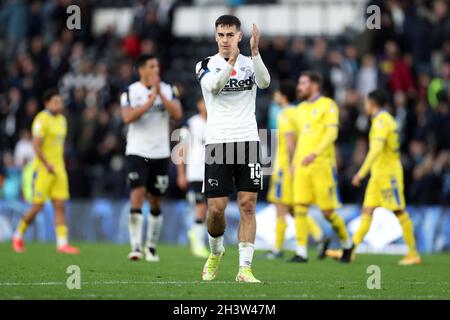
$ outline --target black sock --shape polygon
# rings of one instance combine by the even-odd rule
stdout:
[[[142,209],[140,208],[131,208],[130,210],[130,214],[142,214]]]

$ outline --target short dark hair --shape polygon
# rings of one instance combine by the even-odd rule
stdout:
[[[379,89],[372,91],[368,94],[368,99],[369,99],[374,102],[377,106],[382,107],[387,104],[388,100],[386,93],[382,90]]]
[[[233,26],[236,26],[236,29],[240,31],[241,25],[240,19],[235,16],[231,15],[223,15],[219,17],[218,17],[215,23],[216,30],[219,25]]]
[[[139,56],[136,61],[136,68],[138,69],[143,66],[144,66],[147,61],[153,59],[157,59],[157,57],[155,55],[151,54],[143,54]]]
[[[291,80],[285,80],[280,83],[280,85],[279,90],[282,95],[286,96],[287,100],[291,103],[296,101],[297,99],[296,83]]]
[[[51,100],[53,97],[60,94],[58,89],[56,88],[48,88],[44,93],[42,97],[44,104]]]
[[[301,76],[307,76],[310,80],[310,81],[319,85],[319,87],[322,87],[323,81],[323,79],[320,73],[315,71],[305,71],[301,73]]]

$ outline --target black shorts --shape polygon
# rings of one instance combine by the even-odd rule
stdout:
[[[210,144],[205,146],[205,166],[204,191],[207,198],[222,197],[227,196],[234,192],[235,188],[239,191],[257,192],[262,190],[262,170],[260,162],[260,145],[258,141],[245,142],[224,143],[216,144]]]
[[[204,193],[202,192],[203,182],[201,181],[196,181],[192,182],[189,182],[188,192],[187,193],[187,197],[188,201],[192,204],[197,204],[206,202],[206,197]]]
[[[156,196],[163,195],[167,189],[169,180],[168,177],[168,158],[158,159],[149,159],[134,155],[127,155],[126,158],[127,172],[128,182],[131,189],[141,187],[145,187],[148,192]]]

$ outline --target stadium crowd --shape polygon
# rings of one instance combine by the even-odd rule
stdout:
[[[21,169],[33,156],[30,130],[32,119],[43,106],[40,99],[45,88],[57,86],[63,95],[69,125],[66,149],[66,163],[69,174],[71,197],[86,198],[95,196],[126,197],[126,180],[124,169],[125,126],[122,121],[118,98],[121,90],[136,79],[132,61],[142,53],[155,53],[161,57],[162,79],[178,87],[186,118],[195,112],[195,102],[200,93],[194,72],[195,62],[214,51],[214,39],[195,39],[177,38],[171,34],[171,17],[176,5],[191,1],[153,1],[141,0],[134,3],[134,19],[130,33],[123,37],[117,36],[113,27],[98,36],[91,33],[92,14],[96,6],[87,0],[77,1],[81,8],[83,28],[71,31],[65,27],[67,15],[65,9],[73,0],[6,0],[0,7],[0,139],[0,198],[15,199],[21,196]],[[351,178],[361,164],[367,151],[367,136],[370,120],[363,113],[364,96],[377,87],[390,92],[391,102],[388,107],[399,123],[407,202],[419,204],[448,204],[450,199],[450,6],[445,0],[389,0],[369,2],[382,7],[381,29],[360,32],[349,29],[338,37],[277,37],[261,39],[261,54],[273,78],[272,93],[281,79],[296,80],[301,72],[308,69],[320,71],[324,78],[324,93],[334,98],[340,107],[340,130],[337,144],[340,187],[344,202],[361,201],[363,189],[357,190],[351,186]],[[278,108],[269,94],[258,96],[257,117],[260,128],[273,128]],[[168,195],[182,196],[174,182]],[[176,169],[171,167],[171,182],[175,181]],[[180,127],[181,123],[173,123],[173,128]]]

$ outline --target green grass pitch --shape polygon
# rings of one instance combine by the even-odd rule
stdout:
[[[215,281],[209,282],[201,281],[200,275],[204,260],[192,257],[187,247],[160,245],[159,252],[162,261],[158,263],[149,263],[144,261],[132,262],[127,260],[128,246],[100,243],[95,244],[79,243],[82,255],[76,256],[56,254],[54,244],[28,243],[24,254],[17,254],[12,251],[9,243],[0,243],[0,299],[179,299],[183,300],[198,299],[406,299],[450,299],[450,254],[425,255],[421,266],[404,267],[396,266],[400,256],[382,255],[359,255],[356,261],[349,265],[343,265],[331,260],[319,261],[315,259],[314,252],[310,252],[310,261],[306,264],[292,264],[283,260],[271,261],[258,258],[261,253],[256,251],[253,266],[254,274],[265,283],[261,284],[248,284],[236,283],[234,279],[237,271],[238,253],[236,247],[228,247]],[[69,265],[78,265],[81,271],[81,289],[69,290],[66,286],[67,279],[70,275],[65,272]],[[381,289],[367,289],[367,280],[369,275],[366,268],[371,265],[378,265],[381,270]]]

